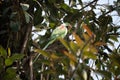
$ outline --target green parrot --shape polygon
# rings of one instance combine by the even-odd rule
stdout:
[[[64,23],[60,25],[60,26],[53,30],[53,31],[50,37],[50,40],[45,46],[42,50],[44,50],[51,44],[56,40],[59,38],[64,38],[67,34],[68,30],[72,28],[70,24],[68,23]],[[38,58],[40,55],[41,54],[38,54],[34,61],[35,62]]]
[[[71,26],[69,23],[64,23],[60,25],[60,26],[53,30],[53,31],[50,37],[50,40],[47,44],[43,49],[44,50],[57,39],[59,38],[63,38],[67,35],[68,29],[66,28],[69,28],[70,30]]]

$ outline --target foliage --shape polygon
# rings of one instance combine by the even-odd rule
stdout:
[[[85,2],[81,0],[1,0],[0,3],[0,75],[0,80],[9,80],[7,79],[14,80],[92,80],[96,79],[109,80],[113,79],[116,80],[120,79],[120,71],[119,73],[120,67],[120,43],[116,48],[115,42],[119,42],[119,25],[114,24],[112,15],[109,14],[115,11],[118,13],[118,19],[120,15],[119,12],[120,5],[119,7],[119,1],[114,1],[114,5],[107,5],[107,9],[100,6],[98,2],[100,0],[94,0],[85,4]],[[45,50],[42,49],[48,42],[51,34],[53,30],[63,22],[67,22],[72,25],[72,29],[68,31],[67,35],[63,40],[62,38],[58,39]],[[40,54],[39,58],[35,62],[36,56],[36,55]],[[96,12],[96,10],[99,10],[99,16]],[[112,45],[113,49],[110,48]],[[45,31],[45,34],[42,33]],[[100,9],[97,8],[100,7]]]
[[[23,54],[11,54],[11,52],[9,48],[8,49],[8,53],[1,45],[0,48],[0,74],[1,72],[0,78],[3,80],[9,80],[7,79],[17,80],[15,79],[19,80],[21,78],[17,77],[16,71],[17,73],[17,65],[16,67],[17,64],[16,63],[20,61],[24,56]]]

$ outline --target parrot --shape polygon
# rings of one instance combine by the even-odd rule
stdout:
[[[59,38],[64,38],[67,34],[69,29],[73,28],[72,27],[69,23],[65,23],[61,24],[58,28],[57,26],[56,29],[55,28],[51,34],[50,39],[50,40],[45,46],[42,50],[44,50],[51,44],[56,40]],[[38,54],[34,61],[35,62],[38,58],[40,55],[41,54]]]

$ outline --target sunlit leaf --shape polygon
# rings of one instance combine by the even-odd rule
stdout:
[[[83,54],[84,59],[89,58],[95,60],[97,59],[97,56],[91,52],[87,51],[86,50]]]
[[[58,59],[59,57],[53,53],[54,54],[52,54],[49,56],[53,59]]]
[[[85,29],[89,36],[92,37],[95,35],[93,33],[88,26],[86,24],[82,23],[83,30],[84,29]]]
[[[72,60],[70,60],[70,65],[73,70],[75,69],[75,62]]]
[[[8,56],[11,56],[11,51],[9,47],[8,50]]]
[[[88,43],[84,49],[83,54],[83,56],[86,60],[86,58],[97,59],[96,53],[97,55],[98,51],[95,46],[89,44]]]
[[[62,44],[69,50],[70,50],[70,48],[68,44],[64,39],[61,38],[59,39]]]
[[[73,52],[76,53],[77,52],[79,48],[77,44],[72,41],[70,42],[70,46]]]
[[[84,44],[83,40],[76,34],[74,32],[73,35],[75,38],[75,40],[78,45],[79,46],[83,46]]]
[[[40,54],[41,54],[46,57],[50,57],[50,54],[43,50],[37,49],[34,51]]]
[[[102,42],[97,42],[93,45],[98,46],[106,45],[106,43]]]
[[[71,53],[69,53],[66,51],[64,51],[64,54],[70,58],[70,60],[75,61],[73,62],[77,62],[77,58]]]
[[[84,51],[87,51],[92,53],[95,54],[99,51],[97,49],[94,45],[90,44],[87,44],[85,48],[84,47]]]
[[[87,80],[88,78],[87,73],[84,69],[83,72],[82,72],[84,80]]]
[[[87,35],[89,34],[83,33],[84,39],[87,41],[91,38]]]
[[[90,47],[90,52],[92,52],[94,54],[98,53],[98,51],[96,47],[92,45],[90,45],[89,49]]]

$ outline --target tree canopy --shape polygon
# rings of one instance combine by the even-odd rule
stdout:
[[[120,80],[120,45],[119,41],[120,29],[120,21],[115,22],[114,18],[120,19],[120,0],[113,1],[115,0],[108,0],[108,4],[103,4],[99,2],[100,0],[92,0],[88,1],[80,0],[0,0],[0,75],[0,80],[9,80],[7,79],[14,80]],[[57,27],[66,22],[71,24],[72,28],[68,32],[65,38],[59,38],[47,47],[44,51],[43,49],[49,41],[50,36],[53,30]],[[39,54],[38,60],[37,57],[35,57]],[[115,13],[115,15],[112,14]]]

